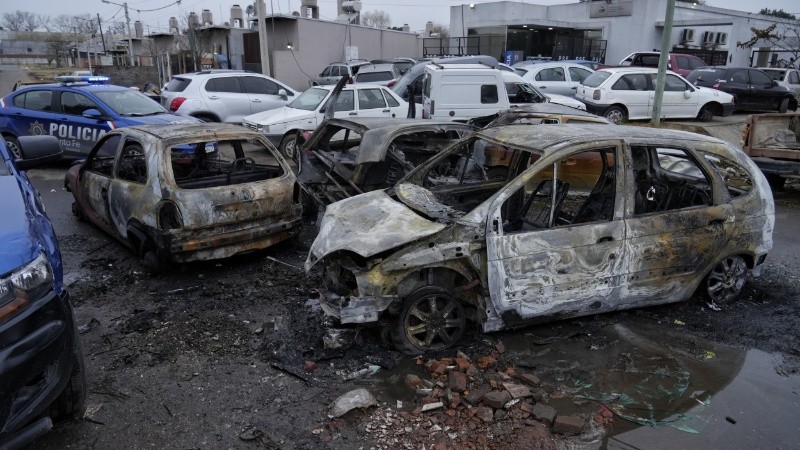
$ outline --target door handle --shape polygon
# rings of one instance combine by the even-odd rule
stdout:
[[[540,89],[546,89],[546,86],[540,86]]]
[[[252,102],[257,103],[261,103],[261,100],[259,99],[253,99]]]
[[[357,112],[350,112],[349,115],[352,116],[357,116]]]
[[[606,242],[609,242],[613,241],[613,237],[611,236],[604,236],[606,237],[602,237],[599,239],[597,241],[598,244]]]
[[[390,109],[385,109],[381,111],[386,113],[390,112]]]
[[[207,98],[215,100],[220,98],[217,96],[210,96]]]

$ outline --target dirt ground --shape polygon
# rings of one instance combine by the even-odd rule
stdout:
[[[382,347],[376,330],[355,331],[353,347],[327,350],[323,342],[328,330],[315,299],[321,276],[316,270],[307,275],[301,268],[317,228],[309,221],[300,239],[266,251],[219,261],[178,266],[164,275],[150,276],[137,258],[91,225],[80,223],[69,213],[70,195],[60,188],[65,166],[29,172],[42,197],[61,240],[66,282],[73,298],[87,366],[89,393],[85,419],[62,424],[32,444],[30,449],[83,448],[424,448],[535,448],[594,447],[608,443],[608,435],[634,424],[607,403],[587,405],[575,396],[575,387],[565,385],[583,362],[576,352],[582,348],[601,349],[621,339],[607,336],[610,328],[621,326],[653,331],[655,345],[670,348],[678,345],[663,337],[672,332],[707,344],[689,344],[690,353],[714,345],[740,350],[755,349],[784,355],[774,370],[786,377],[796,377],[800,365],[798,286],[798,226],[800,215],[800,185],[792,185],[778,195],[775,246],[762,277],[748,282],[740,300],[716,312],[698,299],[676,304],[591,317],[487,335],[473,331],[459,348],[420,361]],[[505,382],[525,384],[522,375],[541,377],[541,384],[528,384],[533,392],[525,405],[484,422],[466,405],[419,413],[421,405],[444,398],[442,392],[420,396],[404,382],[409,374],[417,374],[435,389],[449,381],[426,368],[435,357],[451,365],[459,350],[478,370],[469,377],[472,390]],[[553,433],[526,410],[536,404],[555,406],[565,398],[573,399],[557,410],[585,421],[584,432],[576,438]],[[380,406],[331,420],[328,408],[339,395],[361,386],[375,394]],[[549,366],[572,358],[575,365],[553,372]],[[479,362],[489,355],[497,362],[485,368]],[[379,372],[375,375],[355,376],[360,369]],[[605,370],[581,374],[590,381]],[[557,350],[559,344],[576,346],[570,350]]]
[[[484,335],[473,329],[458,348],[417,359],[384,348],[375,329],[351,329],[352,346],[325,348],[329,330],[315,299],[321,273],[301,270],[317,228],[307,221],[301,238],[266,251],[218,261],[177,266],[165,274],[152,276],[127,249],[91,225],[78,222],[70,213],[71,194],[62,190],[65,165],[29,171],[59,235],[66,283],[73,301],[87,367],[88,390],[87,411],[83,419],[59,424],[28,449],[258,448],[305,449],[408,448],[632,448],[635,441],[640,448],[793,447],[800,438],[800,311],[798,279],[800,275],[800,184],[794,183],[776,195],[775,243],[761,278],[748,281],[738,301],[715,311],[699,299],[668,305],[590,317]],[[339,396],[362,387],[375,397],[378,405],[331,419],[329,407]],[[496,406],[470,402],[469,395],[487,389],[502,392],[504,387],[522,395]],[[638,440],[631,432],[668,429],[680,435],[652,434]],[[761,362],[755,375],[748,373],[754,359]]]

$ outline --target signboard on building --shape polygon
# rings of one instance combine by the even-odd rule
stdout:
[[[590,18],[598,18],[620,16],[632,16],[633,0],[618,0],[613,2],[597,1],[590,2]]]

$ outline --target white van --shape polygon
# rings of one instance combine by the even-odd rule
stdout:
[[[479,64],[460,64],[448,65],[430,64],[426,67],[426,71],[423,83],[423,105],[422,117],[444,120],[464,121],[471,118],[489,115],[508,108],[509,102],[506,94],[501,71]]]

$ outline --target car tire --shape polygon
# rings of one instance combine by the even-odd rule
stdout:
[[[50,417],[55,421],[66,420],[74,418],[80,418],[84,413],[86,409],[86,381],[85,364],[79,337],[76,329],[74,333],[73,366],[69,380],[61,393],[49,408]]]
[[[781,113],[785,113],[788,111],[790,100],[789,98],[783,98],[779,104],[778,108],[778,112]]]
[[[279,146],[279,150],[282,155],[288,159],[294,160],[297,152],[296,139],[297,141],[297,133],[291,132],[285,135],[281,140]]]
[[[457,343],[463,335],[466,327],[466,314],[459,298],[453,295],[452,291],[436,286],[424,286],[413,291],[405,297],[401,310],[392,327],[392,339],[395,349],[408,354],[420,354],[430,351],[436,351],[446,349]]]
[[[622,107],[617,105],[613,105],[606,109],[603,116],[613,123],[618,125],[626,123],[628,119],[627,111]]]
[[[705,296],[708,301],[715,304],[724,304],[733,301],[740,293],[747,279],[748,273],[748,268],[746,263],[742,257],[737,255],[733,255],[725,258],[718,262],[705,277],[703,284],[705,292]]]
[[[15,136],[11,135],[4,135],[3,137],[6,143],[6,146],[9,151],[14,159],[22,159],[22,153],[20,147],[19,141]]]
[[[71,207],[72,212],[76,219],[81,222],[85,222],[87,218],[85,214],[78,204],[77,201],[73,201]]]
[[[705,104],[700,110],[698,114],[697,119],[704,122],[711,122],[714,117],[714,113],[712,108],[709,104]]]

